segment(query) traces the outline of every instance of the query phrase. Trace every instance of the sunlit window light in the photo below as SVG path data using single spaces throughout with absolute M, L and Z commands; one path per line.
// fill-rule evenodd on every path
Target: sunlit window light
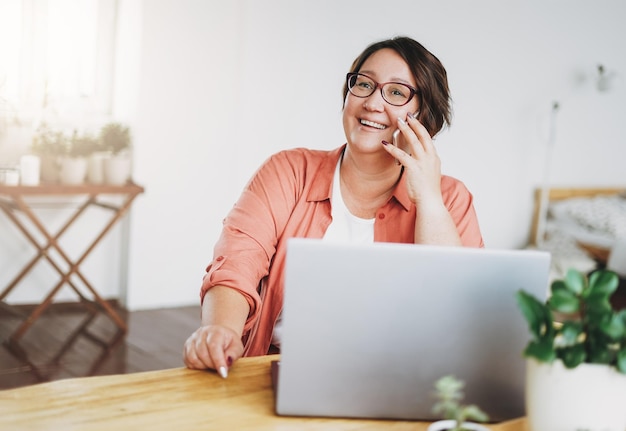
M 11 124 L 32 125 L 42 121 L 66 123 L 78 126 L 95 116 L 101 117 L 110 114 L 113 79 L 114 50 L 117 0 L 1 0 L 0 8 L 0 128 Z

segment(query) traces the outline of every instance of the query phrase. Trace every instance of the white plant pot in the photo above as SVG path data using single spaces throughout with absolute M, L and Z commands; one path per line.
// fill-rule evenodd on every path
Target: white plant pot
M 90 184 L 104 184 L 104 160 L 109 157 L 109 153 L 105 152 L 98 152 L 91 155 L 88 160 L 88 164 L 87 179 Z
M 41 160 L 38 156 L 34 155 L 23 155 L 20 159 L 20 183 L 25 186 L 34 186 L 39 185 L 40 181 Z
M 452 420 L 442 420 L 431 423 L 427 429 L 427 431 L 439 431 L 450 430 L 454 428 L 456 421 Z M 462 426 L 465 430 L 472 431 L 489 431 L 489 428 L 477 423 L 471 422 L 464 422 Z
M 104 159 L 104 179 L 106 184 L 113 185 L 124 185 L 131 179 L 132 165 L 131 157 L 126 156 L 112 156 Z
M 582 364 L 573 369 L 567 369 L 560 360 L 550 364 L 540 363 L 533 359 L 527 359 L 526 393 L 526 410 L 530 431 L 622 431 L 626 430 L 626 375 L 620 373 L 612 367 L 599 364 Z
M 84 184 L 87 171 L 87 159 L 83 157 L 63 157 L 61 160 L 59 176 L 61 184 L 70 185 Z

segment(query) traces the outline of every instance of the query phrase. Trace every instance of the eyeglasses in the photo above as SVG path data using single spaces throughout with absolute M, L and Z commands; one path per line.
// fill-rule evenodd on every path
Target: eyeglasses
M 366 98 L 373 94 L 377 88 L 380 88 L 381 94 L 384 100 L 388 103 L 394 106 L 402 106 L 408 103 L 418 91 L 414 88 L 404 83 L 394 82 L 378 83 L 367 75 L 356 73 L 347 73 L 347 87 L 350 93 L 355 96 L 361 98 Z

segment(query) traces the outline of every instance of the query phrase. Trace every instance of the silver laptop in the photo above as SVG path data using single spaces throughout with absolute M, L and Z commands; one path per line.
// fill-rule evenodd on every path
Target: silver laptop
M 280 415 L 433 420 L 434 384 L 438 378 L 450 374 L 466 381 L 465 402 L 479 404 L 495 422 L 523 416 L 525 412 L 524 397 L 525 365 L 522 352 L 530 337 L 526 323 L 518 309 L 513 293 L 521 288 L 545 300 L 548 291 L 549 253 L 527 250 L 501 250 L 381 243 L 366 245 L 339 244 L 310 239 L 290 239 L 287 252 L 282 344 L 276 387 L 276 412 Z

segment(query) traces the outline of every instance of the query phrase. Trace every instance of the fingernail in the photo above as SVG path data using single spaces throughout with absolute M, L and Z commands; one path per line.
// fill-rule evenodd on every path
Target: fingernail
M 411 119 L 416 119 L 416 113 L 408 113 L 408 117 L 413 118 Z
M 391 143 L 385 140 L 382 140 L 382 144 L 384 145 L 388 145 Z
M 226 378 L 228 377 L 228 371 L 226 367 L 223 366 L 219 368 L 218 372 L 221 377 L 225 379 Z
M 227 364 L 229 367 L 232 366 L 233 360 L 234 359 L 230 356 L 228 356 L 227 359 Z
M 398 118 L 398 122 L 404 125 L 407 125 L 406 121 L 399 117 Z

